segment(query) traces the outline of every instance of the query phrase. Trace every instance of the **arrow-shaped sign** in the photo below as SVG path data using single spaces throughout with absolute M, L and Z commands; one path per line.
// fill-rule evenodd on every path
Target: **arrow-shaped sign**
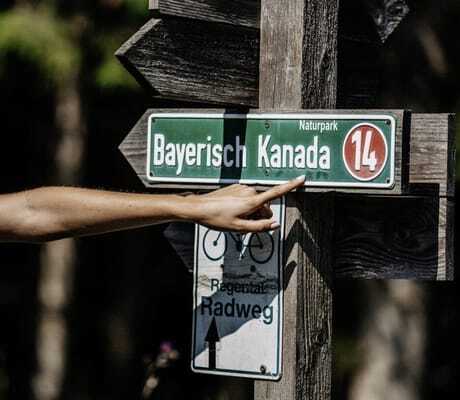
M 171 16 L 175 16 L 205 21 L 217 22 L 222 23 L 249 27 L 259 29 L 260 25 L 260 2 L 256 0 L 236 0 L 225 2 L 213 0 L 156 0 L 151 2 L 150 7 L 156 14 L 162 17 Z M 407 4 L 406 0 L 361 0 L 361 4 L 365 6 L 368 14 L 371 16 L 376 26 L 378 34 L 382 43 L 386 41 L 405 17 L 406 17 L 410 10 Z M 344 2 L 343 6 L 346 8 L 350 2 Z M 341 14 L 344 9 L 341 3 Z
M 156 0 L 150 5 L 164 19 L 152 19 L 118 50 L 116 54 L 118 58 L 139 83 L 150 90 L 154 96 L 169 99 L 200 103 L 257 107 L 258 102 L 259 50 L 259 10 L 257 0 L 239 0 L 223 4 L 214 0 Z M 385 41 L 409 12 L 409 8 L 405 0 L 362 0 L 367 8 L 364 13 L 372 26 L 369 13 L 377 27 L 377 35 L 374 27 L 368 32 L 364 33 L 365 40 L 373 42 Z M 361 3 L 353 2 L 346 2 L 341 12 L 343 21 L 341 42 L 347 42 L 351 33 L 347 31 L 348 21 L 361 28 L 362 22 L 356 25 L 356 19 L 360 18 L 349 5 L 358 3 L 358 10 L 362 9 Z M 344 65 L 339 70 L 346 70 L 348 60 L 355 59 L 362 60 L 369 57 L 362 50 L 357 58 L 353 55 L 345 60 L 338 60 Z M 340 93 L 340 97 L 348 97 L 348 93 Z M 341 55 L 350 53 L 342 50 Z
M 205 338 L 205 342 L 209 343 L 208 344 L 209 362 L 209 369 L 216 369 L 216 342 L 220 342 L 220 338 L 215 318 L 213 318 Z
M 152 19 L 117 51 L 116 56 L 140 83 L 151 90 L 155 96 L 185 101 L 221 104 L 234 104 L 250 106 L 257 106 L 259 61 L 259 32 L 254 29 L 176 18 L 170 18 L 163 20 Z

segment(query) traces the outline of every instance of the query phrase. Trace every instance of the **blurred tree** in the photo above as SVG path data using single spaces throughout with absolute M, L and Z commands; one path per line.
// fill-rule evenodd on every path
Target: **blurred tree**
M 54 158 L 54 169 L 49 181 L 59 185 L 78 185 L 84 146 L 85 130 L 81 109 L 81 98 L 79 90 L 80 54 L 78 39 L 79 30 L 73 25 L 67 25 L 56 17 L 51 1 L 36 7 L 26 1 L 2 16 L 0 35 L 0 52 L 8 58 L 13 54 L 23 62 L 33 64 L 39 71 L 43 79 L 51 85 L 54 91 L 56 108 L 55 107 L 56 144 Z M 66 339 L 66 320 L 63 313 L 68 305 L 76 254 L 74 240 L 66 240 L 46 244 L 41 250 L 41 272 L 39 286 L 39 308 L 37 346 L 37 373 L 33 381 L 33 390 L 37 399 L 41 400 L 56 399 L 60 396 L 65 369 Z
M 120 25 L 146 14 L 145 1 L 102 1 L 90 2 L 53 0 L 33 1 L 23 0 L 1 4 L 4 12 L 0 14 L 0 79 L 7 80 L 11 65 L 30 66 L 37 72 L 42 85 L 54 99 L 55 105 L 52 156 L 54 165 L 47 178 L 48 185 L 78 185 L 82 183 L 82 165 L 86 143 L 86 126 L 82 98 L 85 85 L 104 89 L 119 88 L 133 88 L 132 79 L 116 63 L 113 52 L 122 40 Z M 55 399 L 61 396 L 65 374 L 67 346 L 67 323 L 65 314 L 69 306 L 74 270 L 77 254 L 74 240 L 66 240 L 43 245 L 40 258 L 41 270 L 38 288 L 39 308 L 37 339 L 37 372 L 33 382 L 34 397 L 38 399 Z M 95 28 L 97 23 L 106 18 L 106 11 L 113 20 L 109 30 Z M 93 49 L 103 56 L 92 65 L 87 49 Z M 82 74 L 88 70 L 92 72 L 89 79 Z M 28 75 L 16 77 L 26 83 Z
M 350 390 L 350 400 L 382 400 L 386 399 L 403 400 L 421 400 L 426 336 L 425 311 L 425 292 L 423 287 L 412 282 L 406 281 L 394 281 L 392 282 L 370 282 L 367 286 L 367 297 L 369 301 L 369 314 L 365 325 L 363 338 L 361 343 L 363 359 Z

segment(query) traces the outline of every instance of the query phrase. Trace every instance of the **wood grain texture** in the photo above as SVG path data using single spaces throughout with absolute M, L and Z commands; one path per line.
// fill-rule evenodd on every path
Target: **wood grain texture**
M 338 1 L 330 0 L 323 1 L 306 1 L 304 12 L 304 35 L 302 59 L 302 71 L 303 75 L 302 84 L 302 108 L 319 109 L 332 109 L 336 107 L 337 95 L 337 55 L 338 33 Z
M 333 194 L 323 194 L 297 195 L 297 206 L 302 212 L 301 218 L 297 220 L 297 231 L 292 231 L 293 238 L 288 238 L 286 245 L 296 242 L 298 251 L 297 256 L 298 261 L 297 312 L 297 341 L 296 345 L 297 357 L 296 399 L 330 399 L 331 395 L 332 363 L 332 349 L 333 275 L 333 236 L 335 203 Z
M 401 279 L 431 281 L 452 281 L 454 277 L 454 233 L 455 217 L 454 213 L 455 203 L 453 198 L 422 197 L 414 196 L 398 198 L 391 198 L 370 196 L 362 197 L 338 194 L 335 208 L 334 263 L 334 274 L 336 278 L 355 279 Z M 193 268 L 193 237 L 185 227 L 169 237 L 175 248 L 180 247 L 179 254 L 188 268 Z M 296 263 L 292 261 L 285 263 L 286 294 L 291 294 L 292 286 L 297 284 L 297 275 L 292 273 Z M 292 217 L 288 220 L 287 231 L 300 232 L 295 224 L 296 218 Z M 286 320 L 287 327 L 295 325 L 295 314 Z M 285 304 L 297 304 L 297 297 L 285 299 Z M 295 359 L 295 353 L 286 353 L 290 362 Z M 293 212 L 295 205 L 290 204 L 288 210 Z M 188 242 L 184 242 L 185 237 L 189 238 Z M 284 374 L 286 380 L 290 378 Z
M 297 336 L 296 331 L 298 320 L 298 315 L 296 311 L 298 302 L 298 276 L 297 272 L 298 260 L 298 246 L 296 246 L 296 234 L 298 230 L 298 220 L 300 216 L 300 211 L 296 204 L 295 196 L 288 196 L 286 203 L 285 243 L 289 241 L 289 246 L 285 244 L 283 254 L 284 258 L 283 273 L 283 327 L 282 360 L 282 377 L 280 382 L 255 381 L 254 390 L 254 400 L 260 400 L 283 399 L 296 399 L 297 355 L 295 344 Z
M 257 82 L 258 72 L 260 1 L 254 0 L 223 1 L 219 0 L 150 0 L 149 7 L 157 17 L 166 17 L 156 29 L 158 36 L 152 35 L 153 40 L 142 42 L 150 58 L 137 60 L 136 65 L 120 53 L 120 59 L 141 84 L 154 87 L 156 96 L 173 99 L 233 105 L 253 106 L 258 103 Z M 342 2 L 340 11 L 339 70 L 338 103 L 341 108 L 376 108 L 375 100 L 379 87 L 378 75 L 381 63 L 381 39 L 388 37 L 405 14 L 405 9 L 400 7 L 402 1 L 372 0 Z M 307 74 L 317 77 L 300 89 L 305 91 L 304 100 L 309 97 L 328 75 L 324 67 L 329 61 L 330 48 L 321 53 L 315 49 L 317 43 L 312 43 L 309 52 L 302 53 L 294 45 L 299 42 L 289 40 L 298 32 L 298 24 L 292 23 L 304 11 L 297 9 L 300 14 L 291 12 L 298 6 L 298 2 L 287 2 L 284 14 L 291 17 L 288 29 L 281 29 L 268 37 L 262 31 L 262 40 L 274 47 L 281 44 L 289 47 L 289 57 L 278 61 L 276 66 L 285 70 L 278 78 L 293 83 L 292 77 L 298 75 L 303 64 L 312 69 Z M 225 25 L 250 28 L 244 40 L 231 41 L 236 32 L 216 35 L 215 30 L 225 30 Z M 196 64 L 209 45 L 211 63 Z M 221 59 L 228 67 L 227 74 L 221 68 L 213 69 L 213 60 Z M 221 48 L 234 48 L 238 43 L 242 45 L 237 52 L 226 57 Z M 232 73 L 236 74 L 234 82 L 230 82 L 231 90 L 226 90 L 228 82 L 222 86 L 227 76 L 232 78 Z M 126 44 L 133 44 L 145 33 L 143 29 Z M 290 59 L 295 61 L 295 54 L 304 58 L 303 63 L 286 63 Z M 192 54 L 199 54 L 198 60 L 189 57 L 190 44 L 196 48 Z M 263 68 L 273 68 L 274 63 L 267 59 L 262 61 Z M 317 97 L 320 101 L 314 107 L 327 108 L 321 102 L 326 97 Z M 309 22 L 307 29 L 318 29 L 313 20 Z M 212 54 L 215 46 L 221 58 L 215 58 Z M 148 51 L 148 46 L 159 46 L 155 51 Z M 269 85 L 261 95 L 270 95 Z M 175 56 L 169 54 L 167 45 L 175 52 Z M 187 37 L 198 33 L 199 39 Z M 169 38 L 162 47 L 161 39 Z M 185 89 L 184 76 L 189 87 Z M 243 74 L 240 86 L 239 73 Z M 320 61 L 314 63 L 308 62 L 312 59 Z M 311 13 L 306 9 L 306 17 Z M 176 65 L 177 57 L 181 61 Z M 283 96 L 286 100 L 292 96 Z M 293 109 L 303 105 L 294 105 Z M 284 91 L 277 95 L 289 93 Z
M 158 18 L 168 16 L 175 16 L 212 22 L 217 22 L 249 27 L 256 29 L 260 29 L 260 0 L 234 0 L 230 1 L 214 0 L 149 0 L 149 8 Z M 364 14 L 370 22 L 374 38 L 373 42 L 384 42 L 393 32 L 408 13 L 409 9 L 404 0 L 360 0 L 341 4 L 341 16 L 350 5 L 355 8 L 355 14 Z M 340 25 L 340 34 L 348 37 L 348 32 L 344 30 L 344 26 Z M 355 21 L 355 25 L 361 30 L 362 24 Z
M 333 270 L 330 256 L 331 244 L 329 224 L 324 222 L 325 217 L 334 213 L 332 194 L 288 195 L 287 222 L 289 227 L 285 247 L 287 258 L 286 268 L 291 276 L 296 276 L 297 284 L 286 287 L 285 295 L 288 299 L 297 298 L 297 304 L 285 303 L 284 310 L 283 377 L 279 383 L 255 382 L 255 400 L 331 399 L 331 367 L 332 290 L 331 286 Z M 262 0 L 261 17 L 261 46 L 259 103 L 261 109 L 287 110 L 307 108 L 334 108 L 336 99 L 338 8 L 338 0 L 284 0 Z
M 175 18 L 164 20 L 152 19 L 118 50 L 116 55 L 132 75 L 156 97 L 194 102 L 222 104 L 233 104 L 249 106 L 257 106 L 258 83 L 258 46 L 259 39 L 257 30 L 222 24 L 218 24 Z
M 262 0 L 261 13 L 260 72 L 259 105 L 262 110 L 269 109 L 281 110 L 302 108 L 301 90 L 302 86 L 303 13 L 305 5 L 303 0 L 288 1 Z M 297 310 L 298 294 L 298 270 L 304 266 L 299 266 L 298 252 L 295 239 L 297 228 L 301 215 L 301 210 L 297 207 L 295 197 L 287 195 L 286 206 L 286 237 L 292 237 L 290 246 L 285 245 L 284 253 L 285 257 L 284 274 L 283 334 L 282 379 L 278 383 L 257 381 L 254 385 L 254 400 L 273 400 L 278 399 L 293 400 L 297 398 L 296 390 L 297 378 L 297 327 L 299 323 Z
M 222 23 L 259 29 L 260 7 L 260 1 L 256 0 L 234 0 L 230 1 L 214 0 L 155 0 L 154 4 L 149 4 L 149 9 L 154 11 L 158 17 L 169 16 L 174 16 L 205 21 Z
M 340 278 L 383 279 L 441 280 L 452 280 L 454 267 L 453 258 L 453 200 L 441 197 L 407 197 L 403 198 L 339 196 L 336 205 L 335 238 L 335 275 Z
M 261 28 L 260 39 L 260 70 L 259 105 L 261 109 L 294 110 L 302 108 L 302 60 L 304 25 L 303 16 L 306 3 L 302 0 L 288 1 L 262 0 L 260 24 Z M 298 377 L 297 362 L 297 327 L 300 323 L 297 308 L 299 294 L 304 292 L 298 290 L 298 271 L 303 268 L 298 252 L 299 246 L 297 234 L 302 211 L 297 207 L 295 197 L 288 195 L 286 209 L 286 236 L 291 238 L 291 245 L 285 245 L 284 289 L 283 334 L 283 376 L 280 382 L 254 382 L 254 400 L 273 400 L 278 399 L 293 400 L 297 398 L 297 381 Z
M 412 119 L 412 125 L 410 145 L 410 172 L 409 181 L 411 185 L 411 193 L 427 194 L 430 189 L 441 196 L 446 196 L 453 197 L 455 193 L 455 118 L 454 114 L 415 114 Z
M 456 221 L 455 212 L 455 202 L 454 198 L 440 198 L 440 209 L 445 210 L 446 220 L 445 218 L 445 239 L 439 243 L 439 251 L 440 255 L 444 251 L 446 255 L 445 270 L 445 275 L 438 276 L 438 279 L 445 279 L 449 281 L 454 281 L 455 277 L 455 219 Z M 442 216 L 439 223 L 443 224 L 444 222 Z M 441 228 L 439 232 L 444 232 Z
M 298 257 L 299 266 L 298 270 L 297 341 L 297 364 L 296 399 L 327 400 L 331 398 L 332 358 L 332 286 L 333 277 L 332 250 L 332 240 L 334 205 L 334 198 L 332 194 L 324 194 L 304 196 L 299 194 L 299 205 L 302 215 L 301 221 L 306 234 L 297 239 L 302 249 Z M 302 65 L 302 108 L 335 109 L 337 99 L 337 57 L 339 0 L 307 0 L 304 4 L 304 23 Z
M 261 12 L 260 57 L 260 75 L 259 100 L 260 108 L 264 110 L 299 110 L 303 108 L 302 103 L 303 74 L 302 67 L 303 51 L 304 1 L 282 1 L 278 2 L 263 0 Z

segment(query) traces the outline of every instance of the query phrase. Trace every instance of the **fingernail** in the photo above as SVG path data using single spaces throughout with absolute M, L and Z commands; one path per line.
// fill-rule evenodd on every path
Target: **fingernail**
M 275 223 L 272 223 L 270 227 L 272 230 L 280 228 L 280 224 L 277 222 L 273 222 Z
M 296 180 L 301 181 L 305 181 L 306 177 L 306 175 L 302 175 L 298 177 L 297 176 Z

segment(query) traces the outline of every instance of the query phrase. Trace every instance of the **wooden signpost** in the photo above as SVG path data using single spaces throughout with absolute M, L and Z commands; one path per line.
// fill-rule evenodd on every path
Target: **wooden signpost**
M 121 145 L 121 150 L 145 185 L 150 188 L 209 189 L 241 179 L 262 188 L 293 176 L 303 166 L 290 162 L 246 169 L 241 158 L 236 169 L 236 149 L 247 143 L 245 151 L 253 157 L 266 142 L 281 146 L 297 145 L 321 153 L 328 146 L 333 156 L 320 167 L 312 161 L 303 168 L 310 180 L 304 192 L 287 196 L 283 271 L 284 290 L 282 379 L 278 382 L 255 381 L 255 399 L 329 399 L 331 391 L 332 286 L 335 278 L 453 280 L 454 142 L 454 116 L 450 114 L 421 114 L 395 110 L 362 110 L 375 107 L 375 70 L 379 48 L 409 11 L 404 0 L 346 2 L 339 8 L 338 0 L 237 0 L 231 2 L 214 0 L 154 0 L 149 2 L 155 17 L 117 51 L 117 56 L 133 75 L 157 97 L 227 107 L 214 110 L 148 110 Z M 357 121 L 334 139 L 330 128 L 326 134 L 338 142 L 337 146 L 323 137 L 318 126 L 299 140 L 301 122 L 307 123 L 319 114 L 323 123 L 337 121 L 344 115 Z M 221 340 L 217 317 L 203 337 L 209 344 L 208 361 L 213 368 L 216 364 L 215 356 Z M 222 156 L 206 170 L 206 145 L 219 148 Z M 385 128 L 385 115 L 394 117 L 394 142 L 390 128 Z M 366 114 L 384 116 L 379 122 L 364 120 Z M 295 125 L 283 125 L 283 120 L 295 114 Z M 330 179 L 331 185 L 323 184 L 336 172 L 343 178 Z M 347 107 L 348 111 L 336 111 L 336 107 Z M 363 14 L 362 5 L 367 5 L 368 14 Z M 362 183 L 346 186 L 345 181 Z M 182 165 L 177 155 L 183 151 Z M 259 108 L 248 114 L 248 107 Z M 225 148 L 229 158 L 225 167 Z M 381 179 L 382 186 L 371 185 Z M 390 161 L 383 163 L 384 153 Z

